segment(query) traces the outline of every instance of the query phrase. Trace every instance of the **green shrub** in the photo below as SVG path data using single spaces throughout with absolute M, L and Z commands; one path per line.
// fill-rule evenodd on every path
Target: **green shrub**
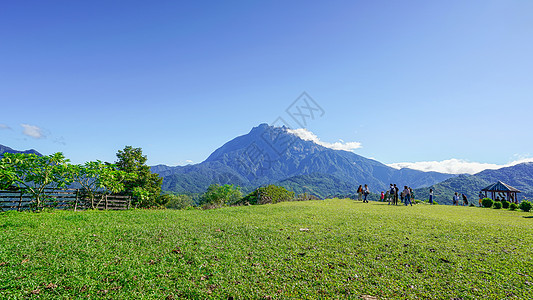
M 514 203 L 510 203 L 509 208 L 509 209 L 514 211 L 515 210 L 518 208 L 518 205 Z
M 493 208 L 496 209 L 501 209 L 502 207 L 502 202 L 498 201 L 496 201 L 495 203 L 494 201 Z
M 274 204 L 280 202 L 291 201 L 295 198 L 294 192 L 288 190 L 283 187 L 274 185 L 267 185 L 269 186 L 259 188 L 232 204 L 237 205 L 243 205 L 248 204 L 252 205 L 259 204 L 265 204 L 270 203 Z
M 302 193 L 304 194 L 300 194 L 293 200 L 298 201 L 305 201 L 316 200 L 320 200 L 320 198 L 314 195 L 306 193 Z
M 507 209 L 509 208 L 510 202 L 509 202 L 505 200 L 501 202 L 502 206 L 502 208 Z
M 175 209 L 184 209 L 188 207 L 193 206 L 194 204 L 192 197 L 188 195 L 182 194 L 184 195 L 166 194 L 165 194 L 161 196 L 168 198 L 168 200 L 165 205 L 166 208 Z
M 520 209 L 525 212 L 529 212 L 530 211 L 532 207 L 532 203 L 528 201 L 522 201 L 519 206 Z
M 205 208 L 221 207 L 228 204 L 232 204 L 238 201 L 242 196 L 241 192 L 240 187 L 226 184 L 222 186 L 218 184 L 213 184 L 208 187 L 206 192 L 201 196 L 200 204 Z
M 483 200 L 482 198 L 482 206 L 486 208 L 489 208 L 493 206 L 494 202 L 492 199 L 488 198 L 484 198 Z

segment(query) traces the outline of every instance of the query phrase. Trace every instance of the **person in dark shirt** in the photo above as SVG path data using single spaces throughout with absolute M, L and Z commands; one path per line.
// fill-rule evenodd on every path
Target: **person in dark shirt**
M 394 186 L 394 205 L 397 205 L 398 203 L 398 197 L 399 189 L 395 183 Z
M 467 196 L 464 194 L 462 194 L 463 206 L 468 206 L 469 202 L 468 204 Z

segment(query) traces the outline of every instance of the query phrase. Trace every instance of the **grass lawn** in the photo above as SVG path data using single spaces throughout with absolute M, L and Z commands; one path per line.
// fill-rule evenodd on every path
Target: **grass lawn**
M 368 295 L 383 299 L 488 299 L 533 299 L 533 214 L 503 210 L 462 207 L 418 205 L 409 207 L 335 199 L 322 201 L 294 202 L 260 206 L 232 207 L 205 211 L 195 210 L 174 211 L 170 210 L 93 211 L 57 211 L 37 213 L 0 212 L 0 298 L 12 299 L 33 298 L 47 299 L 76 298 L 144 299 L 213 298 L 217 299 L 358 298 Z

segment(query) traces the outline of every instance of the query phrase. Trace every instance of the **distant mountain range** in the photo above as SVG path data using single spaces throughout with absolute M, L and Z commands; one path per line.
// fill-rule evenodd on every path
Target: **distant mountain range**
M 427 199 L 431 187 L 434 191 L 436 201 L 441 204 L 451 204 L 454 192 L 463 193 L 468 196 L 469 200 L 477 204 L 478 194 L 481 189 L 499 180 L 517 188 L 523 192 L 519 194 L 519 199 L 533 199 L 533 163 L 525 163 L 496 170 L 486 170 L 473 175 L 456 175 L 433 172 L 425 172 L 406 168 L 399 170 L 348 151 L 333 150 L 300 138 L 283 127 L 273 127 L 262 123 L 246 134 L 233 139 L 214 151 L 204 162 L 192 165 L 174 167 L 159 165 L 151 167 L 152 172 L 158 173 L 163 179 L 163 190 L 181 193 L 203 193 L 211 183 L 234 184 L 242 187 L 244 192 L 248 192 L 259 186 L 270 184 L 281 185 L 298 194 L 306 192 L 321 197 L 354 194 L 359 185 L 368 184 L 371 192 L 376 193 L 387 190 L 389 183 L 396 183 L 400 186 L 408 185 L 414 188 L 416 199 Z M 31 153 L 41 156 L 36 150 L 19 151 L 0 144 L 0 157 L 4 153 Z
M 371 191 L 377 193 L 387 188 L 390 182 L 415 187 L 426 187 L 457 175 L 406 169 L 398 170 L 374 160 L 366 158 L 351 152 L 327 148 L 310 141 L 303 140 L 283 127 L 276 127 L 262 124 L 251 130 L 248 134 L 237 137 L 216 150 L 203 162 L 195 165 L 172 167 L 161 165 L 152 167 L 152 171 L 163 177 L 163 190 L 181 193 L 203 193 L 211 183 L 239 185 L 247 191 L 265 184 L 277 184 L 293 190 L 298 193 L 307 192 L 323 197 L 330 195 L 354 193 L 359 185 L 368 184 Z
M 485 170 L 473 175 L 462 175 L 449 179 L 426 188 L 414 190 L 416 199 L 427 199 L 428 197 L 430 188 L 434 189 L 435 199 L 439 204 L 452 204 L 452 198 L 455 192 L 465 194 L 469 200 L 474 202 L 474 204 L 478 205 L 478 195 L 480 190 L 499 180 L 516 188 L 523 192 L 518 194 L 520 201 L 524 198 L 533 199 L 533 163 L 523 163 L 514 166 L 493 170 Z
M 0 144 L 0 155 L 2 155 L 5 153 L 20 153 L 31 154 L 35 154 L 39 156 L 43 156 L 40 153 L 33 149 L 22 151 L 15 150 L 11 148 Z

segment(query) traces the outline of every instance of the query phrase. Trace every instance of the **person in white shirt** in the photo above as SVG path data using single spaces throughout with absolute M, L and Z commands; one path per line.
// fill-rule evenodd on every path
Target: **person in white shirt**
M 368 196 L 370 192 L 369 191 L 368 185 L 366 184 L 365 183 L 364 194 L 364 201 L 362 202 L 367 203 L 368 203 L 367 196 Z

